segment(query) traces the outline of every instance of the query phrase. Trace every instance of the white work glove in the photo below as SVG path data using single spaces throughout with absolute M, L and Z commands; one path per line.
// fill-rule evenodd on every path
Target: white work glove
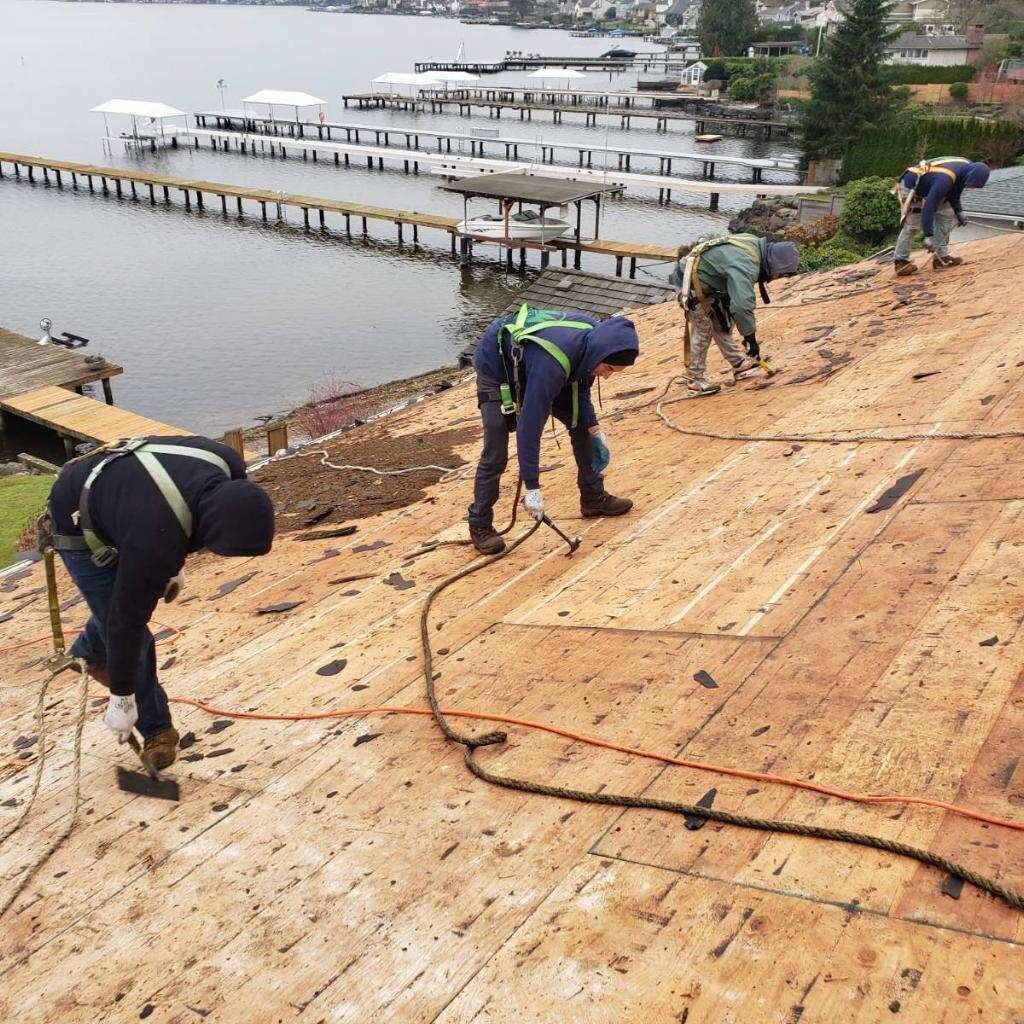
M 544 515 L 544 504 L 541 489 L 527 489 L 523 501 L 524 507 L 529 515 L 535 520 L 540 522 Z
M 923 245 L 926 250 L 931 251 L 935 251 L 935 244 L 933 236 L 925 236 L 923 240 Z
M 185 573 L 183 568 L 178 574 L 169 580 L 164 592 L 163 599 L 165 603 L 171 603 L 179 596 L 185 584 Z
M 119 743 L 126 743 L 138 717 L 135 695 L 130 695 L 123 696 L 111 695 L 103 718 L 104 723 L 117 738 Z

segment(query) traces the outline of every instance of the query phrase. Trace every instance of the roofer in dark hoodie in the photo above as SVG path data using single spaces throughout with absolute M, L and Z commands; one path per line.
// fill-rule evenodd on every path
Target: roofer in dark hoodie
M 269 553 L 274 533 L 274 515 L 271 500 L 260 486 L 246 479 L 245 462 L 233 449 L 205 437 L 171 437 L 134 438 L 64 465 L 52 489 L 48 505 L 55 547 L 92 614 L 68 653 L 84 661 L 91 675 L 111 690 L 103 722 L 123 744 L 136 724 L 143 738 L 145 752 L 154 768 L 165 768 L 174 762 L 179 736 L 173 726 L 166 693 L 158 682 L 154 639 L 147 625 L 159 600 L 177 597 L 186 555 L 204 548 L 223 556 L 254 556 Z
M 944 157 L 925 161 L 906 170 L 899 180 L 897 189 L 901 206 L 902 220 L 894 251 L 894 266 L 897 277 L 917 273 L 917 267 L 910 259 L 913 236 L 919 225 L 924 234 L 924 247 L 933 253 L 932 268 L 939 270 L 961 265 L 962 257 L 950 255 L 948 249 L 950 236 L 955 225 L 965 226 L 967 222 L 962 210 L 961 197 L 965 188 L 982 188 L 988 183 L 990 168 L 983 162 L 972 162 L 962 157 Z
M 577 467 L 581 511 L 584 517 L 620 516 L 631 510 L 633 502 L 607 493 L 603 475 L 611 456 L 589 394 L 594 380 L 609 376 L 633 364 L 640 353 L 635 324 L 621 315 L 602 321 L 582 313 L 530 309 L 525 305 L 516 313 L 496 319 L 488 328 L 474 351 L 478 399 L 484 434 L 483 449 L 475 476 L 474 499 L 468 510 L 469 532 L 477 551 L 492 555 L 503 551 L 506 543 L 493 529 L 493 509 L 499 494 L 500 479 L 507 465 L 509 434 L 515 430 L 520 475 L 525 489 L 524 507 L 536 521 L 545 515 L 539 476 L 539 457 L 542 432 L 549 415 L 567 426 Z

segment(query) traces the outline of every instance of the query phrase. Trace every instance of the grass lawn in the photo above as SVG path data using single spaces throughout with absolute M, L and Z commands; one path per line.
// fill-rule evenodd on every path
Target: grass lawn
M 26 526 L 40 514 L 53 483 L 53 477 L 36 475 L 18 475 L 0 478 L 0 568 L 9 564 L 14 560 L 16 540 Z

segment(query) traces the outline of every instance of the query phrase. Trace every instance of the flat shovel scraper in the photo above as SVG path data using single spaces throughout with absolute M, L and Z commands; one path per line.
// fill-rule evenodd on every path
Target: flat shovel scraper
M 128 741 L 146 772 L 133 771 L 118 765 L 116 769 L 116 783 L 121 791 L 137 795 L 178 802 L 180 798 L 180 787 L 177 781 L 163 777 L 153 766 L 145 754 L 134 732 L 129 735 Z

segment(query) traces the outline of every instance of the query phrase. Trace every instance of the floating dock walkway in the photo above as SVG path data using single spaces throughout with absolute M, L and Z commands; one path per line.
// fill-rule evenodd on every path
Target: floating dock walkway
M 0 397 L 0 410 L 5 416 L 13 415 L 41 425 L 55 432 L 63 439 L 69 457 L 73 456 L 75 440 L 105 443 L 123 438 L 146 436 L 188 436 L 191 432 L 91 398 L 55 385 L 51 385 L 17 395 Z
M 229 200 L 240 217 L 244 212 L 244 201 L 260 205 L 262 221 L 269 221 L 268 209 L 273 211 L 276 221 L 283 220 L 286 207 L 301 210 L 305 229 L 310 229 L 310 212 L 316 213 L 321 230 L 327 230 L 327 213 L 343 217 L 347 237 L 352 238 L 352 218 L 361 221 L 362 237 L 368 237 L 368 222 L 372 220 L 395 224 L 400 247 L 404 243 L 404 228 L 411 227 L 413 244 L 417 244 L 420 227 L 449 234 L 452 255 L 471 260 L 476 237 L 462 235 L 458 230 L 459 218 L 435 214 L 386 208 L 332 199 L 195 179 L 187 179 L 158 173 L 4 152 L 0 152 L 0 180 L 12 175 L 35 183 L 40 175 L 45 184 L 63 188 L 67 177 L 73 190 L 86 189 L 91 192 L 139 201 L 139 188 L 147 190 L 149 203 L 156 204 L 160 192 L 163 204 L 170 204 L 173 193 L 181 193 L 185 210 L 203 211 L 210 196 L 219 199 L 223 216 L 227 217 Z M 574 252 L 574 266 L 579 267 L 581 253 L 613 256 L 618 276 L 628 264 L 630 278 L 635 277 L 638 260 L 666 261 L 675 259 L 675 247 L 599 239 L 580 241 L 560 239 L 546 244 L 541 253 L 541 265 L 546 266 L 551 252 L 561 252 L 562 266 L 568 266 L 568 252 Z
M 366 161 L 367 167 L 383 170 L 385 161 L 401 164 L 406 173 L 418 174 L 421 164 L 442 176 L 457 177 L 482 173 L 531 172 L 533 164 L 441 153 L 305 139 L 292 142 L 279 137 L 226 130 L 195 129 L 193 133 L 197 149 L 204 138 L 209 140 L 212 147 L 226 151 L 232 148 L 243 154 L 269 153 L 283 157 L 301 152 L 303 158 L 317 160 L 320 155 L 333 158 L 335 165 L 349 167 L 353 159 Z M 690 179 L 662 174 L 616 171 L 599 168 L 544 165 L 544 175 L 572 180 L 601 182 L 618 191 L 630 186 L 657 190 L 660 204 L 670 202 L 672 189 L 709 196 L 710 209 L 717 210 L 721 193 L 742 195 L 754 198 L 804 194 L 808 187 L 794 184 L 746 183 Z
M 612 109 L 602 106 L 567 105 L 490 100 L 483 98 L 459 98 L 457 92 L 415 96 L 405 96 L 389 93 L 369 92 L 348 94 L 341 97 L 346 108 L 353 104 L 360 110 L 387 109 L 417 112 L 446 113 L 454 107 L 461 116 L 472 116 L 475 108 L 487 109 L 489 118 L 500 119 L 505 111 L 518 112 L 520 120 L 530 121 L 534 112 L 551 112 L 554 124 L 562 123 L 565 113 L 583 114 L 587 125 L 597 125 L 599 117 L 618 118 L 620 128 L 629 128 L 633 118 L 655 120 L 655 131 L 667 132 L 670 124 L 693 123 L 697 134 L 705 132 L 710 124 L 720 129 L 735 129 L 738 134 L 755 136 L 766 139 L 789 133 L 792 127 L 788 122 L 781 121 L 651 109 Z
M 553 141 L 533 138 L 461 133 L 399 125 L 395 126 L 347 122 L 307 122 L 275 118 L 259 118 L 240 111 L 204 111 L 193 114 L 197 126 L 303 139 L 334 141 L 344 133 L 346 142 L 360 143 L 362 135 L 373 135 L 375 146 L 391 147 L 391 138 L 404 139 L 407 150 L 428 151 L 420 139 L 435 140 L 437 153 L 453 153 L 453 142 L 458 148 L 468 142 L 471 156 L 488 156 L 488 148 L 503 150 L 505 160 L 520 160 L 520 148 L 527 154 L 534 153 L 542 164 L 555 164 L 555 152 L 575 153 L 578 167 L 592 167 L 595 156 L 616 156 L 618 171 L 631 171 L 633 158 L 658 160 L 660 174 L 671 174 L 674 162 L 681 161 L 701 164 L 701 178 L 715 181 L 717 165 L 746 168 L 752 171 L 752 183 L 762 182 L 765 171 L 801 176 L 798 158 L 773 157 L 761 158 L 698 151 L 690 152 L 596 144 L 586 140 Z
M 121 366 L 81 351 L 70 351 L 62 346 L 50 344 L 42 345 L 32 339 L 0 328 L 0 400 L 42 387 L 52 385 L 79 390 L 86 384 L 100 381 L 107 403 L 113 402 L 110 378 L 124 372 Z

